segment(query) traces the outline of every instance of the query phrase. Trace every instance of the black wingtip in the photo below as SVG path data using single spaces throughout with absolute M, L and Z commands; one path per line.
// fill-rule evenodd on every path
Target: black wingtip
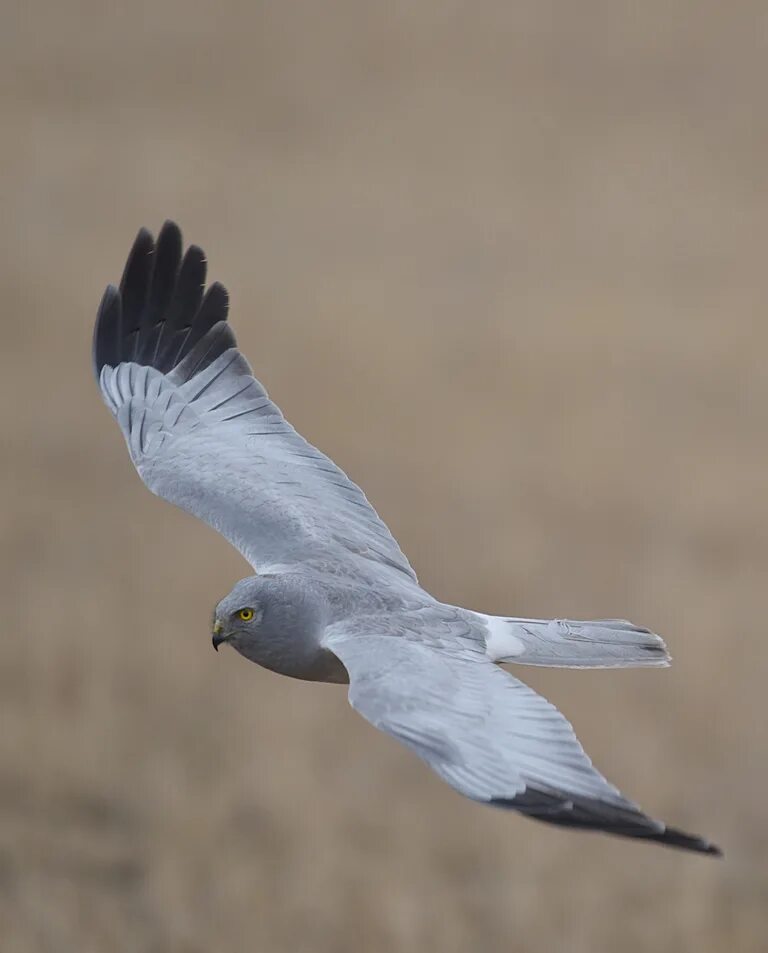
M 95 375 L 98 381 L 102 367 L 108 364 L 114 366 L 118 361 L 118 339 L 120 331 L 122 303 L 119 289 L 110 283 L 104 293 L 98 310 L 94 328 L 92 354 Z
M 173 219 L 166 219 L 161 227 L 158 239 L 158 244 L 160 241 L 162 236 L 172 234 L 177 238 L 180 245 L 182 244 L 182 234 L 179 226 Z
M 137 250 L 142 251 L 147 251 L 151 252 L 154 248 L 154 237 L 150 230 L 143 226 L 138 229 L 136 238 L 133 245 L 132 252 Z
M 131 292 L 131 287 L 144 272 L 151 272 L 151 268 L 147 268 L 147 259 L 154 253 L 155 245 L 152 233 L 142 226 L 139 230 L 129 253 L 124 269 L 120 284 L 121 293 Z
M 122 298 L 122 324 L 121 333 L 123 340 L 121 349 L 125 356 L 133 359 L 142 322 L 142 317 L 146 309 L 154 267 L 155 245 L 153 235 L 145 228 L 140 228 L 126 262 L 119 287 Z
M 172 267 L 174 272 L 178 270 L 178 265 L 181 259 L 183 248 L 183 238 L 181 230 L 177 224 L 171 220 L 166 220 L 159 231 L 156 246 L 158 258 L 164 258 L 175 263 Z
M 718 857 L 724 856 L 721 848 L 703 838 L 683 832 L 674 828 L 666 827 L 663 832 L 658 835 L 658 841 L 668 846 L 674 847 Z
M 207 290 L 201 304 L 196 323 L 207 325 L 206 330 L 218 322 L 227 320 L 229 307 L 229 294 L 226 288 L 219 282 L 213 282 Z
M 200 246 L 191 245 L 183 255 L 182 233 L 177 223 L 169 219 L 162 225 L 156 242 L 149 230 L 143 227 L 139 230 L 130 250 L 119 286 L 110 285 L 104 295 L 98 312 L 94 331 L 92 355 L 97 381 L 104 365 L 114 366 L 126 361 L 152 366 L 166 373 L 176 366 L 217 323 L 228 320 L 228 292 L 219 282 L 213 283 L 204 294 L 207 258 Z
M 568 794 L 528 787 L 512 798 L 494 798 L 489 801 L 495 806 L 517 810 L 533 819 L 558 826 L 600 832 L 657 843 L 666 846 L 716 856 L 723 856 L 720 848 L 705 839 L 662 824 L 645 815 L 635 806 L 627 802 L 617 804 L 586 797 L 575 797 Z

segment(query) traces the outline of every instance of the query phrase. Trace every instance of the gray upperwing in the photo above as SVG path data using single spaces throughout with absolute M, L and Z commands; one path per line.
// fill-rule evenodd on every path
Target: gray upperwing
M 205 258 L 194 245 L 179 264 L 181 238 L 176 226 L 166 222 L 156 245 L 147 231 L 141 231 L 127 263 L 120 289 L 109 288 L 100 307 L 94 339 L 94 363 L 105 402 L 119 422 L 136 468 L 151 491 L 204 520 L 234 544 L 256 569 L 282 563 L 317 563 L 367 575 L 387 567 L 415 582 L 415 574 L 389 531 L 359 489 L 332 461 L 302 438 L 284 418 L 237 349 L 227 318 L 227 292 L 214 284 L 204 296 Z

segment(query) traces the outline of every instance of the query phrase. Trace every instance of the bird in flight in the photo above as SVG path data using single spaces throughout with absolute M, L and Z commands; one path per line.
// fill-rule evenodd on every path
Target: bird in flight
M 441 603 L 423 589 L 400 547 L 359 488 L 331 460 L 296 433 L 254 375 L 228 324 L 228 292 L 217 282 L 206 288 L 206 257 L 197 245 L 184 250 L 179 226 L 166 221 L 156 239 L 142 228 L 133 244 L 119 287 L 108 286 L 98 311 L 93 344 L 94 370 L 105 402 L 119 424 L 136 470 L 152 492 L 207 522 L 239 550 L 254 569 L 215 607 L 212 646 L 230 645 L 248 659 L 272 671 L 295 678 L 348 684 L 350 705 L 372 725 L 403 743 L 461 795 L 556 825 L 610 833 L 709 854 L 721 853 L 714 844 L 651 818 L 610 784 L 593 766 L 562 713 L 497 663 L 584 668 L 651 667 L 670 663 L 660 637 L 625 620 L 568 621 L 493 616 Z

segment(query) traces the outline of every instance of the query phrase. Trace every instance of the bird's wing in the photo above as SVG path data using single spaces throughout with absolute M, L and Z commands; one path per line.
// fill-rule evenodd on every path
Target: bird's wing
M 283 417 L 241 355 L 227 321 L 228 294 L 221 284 L 213 283 L 204 294 L 207 262 L 202 251 L 193 245 L 182 258 L 182 239 L 177 225 L 165 223 L 156 243 L 148 231 L 141 230 L 130 253 L 119 288 L 109 286 L 102 301 L 95 326 L 93 353 L 95 372 L 105 400 L 121 427 L 133 461 L 144 482 L 155 493 L 204 520 L 233 543 L 257 570 L 278 564 L 313 563 L 337 567 L 347 574 L 393 571 L 415 580 L 415 574 L 389 531 L 359 489 L 332 461 L 304 440 Z
M 475 800 L 518 810 L 528 816 L 555 824 L 647 839 L 696 851 L 716 853 L 718 849 L 702 839 L 673 829 L 645 815 L 594 768 L 564 716 L 545 699 L 487 659 L 461 616 L 452 624 L 446 606 L 416 612 L 336 624 L 328 630 L 325 643 L 345 665 L 350 679 L 349 699 L 352 706 L 373 725 L 408 746 L 458 792 Z

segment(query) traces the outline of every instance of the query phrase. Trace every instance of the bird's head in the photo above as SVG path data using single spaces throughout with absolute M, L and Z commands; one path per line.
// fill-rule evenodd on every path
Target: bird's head
M 221 644 L 227 643 L 240 651 L 257 641 L 268 603 L 274 600 L 267 584 L 265 586 L 266 577 L 252 576 L 239 581 L 228 594 L 219 602 L 214 611 L 212 634 L 212 645 L 217 651 Z
M 322 591 L 298 573 L 256 575 L 239 581 L 214 610 L 212 642 L 215 649 L 226 642 L 247 658 L 274 671 L 300 678 L 318 678 L 319 667 L 328 666 L 327 653 L 321 647 L 321 636 L 326 623 L 327 607 Z

